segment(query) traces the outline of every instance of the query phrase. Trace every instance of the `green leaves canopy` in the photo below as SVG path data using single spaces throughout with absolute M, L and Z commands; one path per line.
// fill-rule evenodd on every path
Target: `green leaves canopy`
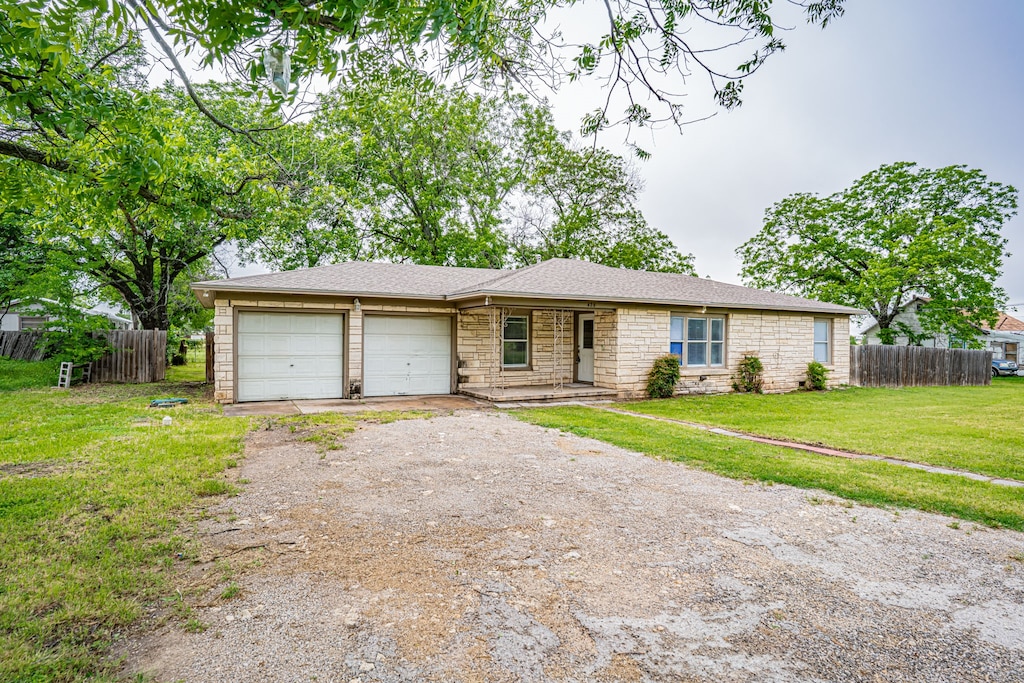
M 943 332 L 967 339 L 975 337 L 974 325 L 994 320 L 1005 295 L 995 282 L 1000 273 L 1007 241 L 1001 234 L 1001 228 L 1017 211 L 1017 189 L 988 179 L 981 171 L 961 166 L 928 169 L 904 162 L 884 166 L 862 177 L 848 189 L 825 198 L 810 194 L 793 194 L 767 210 L 762 231 L 736 250 L 743 263 L 742 277 L 750 285 L 862 308 L 874 316 L 881 330 L 889 329 L 901 307 L 916 295 L 932 299 L 919 315 L 926 332 Z
M 555 129 L 547 107 L 530 105 L 523 97 L 491 98 L 436 86 L 423 76 L 402 71 L 340 87 L 324 100 L 320 112 L 297 139 L 301 167 L 308 170 L 297 190 L 293 188 L 279 204 L 277 225 L 246 246 L 248 256 L 284 269 L 352 259 L 382 259 L 436 265 L 495 267 L 533 263 L 537 258 L 568 257 L 639 269 L 692 272 L 692 257 L 682 255 L 666 235 L 648 226 L 636 205 L 642 185 L 627 162 L 601 148 L 576 148 L 570 136 Z

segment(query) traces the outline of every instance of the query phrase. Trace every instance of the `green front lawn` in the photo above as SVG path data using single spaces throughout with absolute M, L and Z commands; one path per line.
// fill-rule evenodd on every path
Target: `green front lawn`
M 617 406 L 625 410 L 733 429 L 747 433 L 961 469 L 993 476 L 1024 480 L 1024 378 L 994 378 L 992 386 L 903 388 L 898 390 L 853 388 L 827 392 L 797 392 L 780 395 L 731 394 L 705 397 L 693 396 L 670 399 L 627 403 Z
M 559 407 L 513 411 L 515 416 L 528 422 L 603 441 L 630 450 L 673 461 L 677 461 L 735 479 L 786 484 L 802 488 L 823 490 L 847 499 L 873 505 L 896 505 L 950 515 L 991 525 L 1024 530 L 1024 493 L 1019 489 L 970 480 L 959 476 L 935 474 L 875 461 L 844 459 L 760 444 L 708 433 L 694 428 L 583 407 Z
M 249 420 L 225 418 L 197 385 L 82 385 L 70 391 L 53 389 L 57 371 L 52 364 L 0 362 L 0 664 L 0 681 L 70 681 L 111 674 L 108 649 L 142 613 L 146 605 L 159 607 L 170 594 L 175 564 L 195 551 L 188 535 L 182 533 L 183 523 L 199 514 L 199 496 L 232 490 L 225 474 L 240 455 Z M 191 404 L 166 410 L 147 408 L 152 397 L 186 396 Z M 173 425 L 166 427 L 159 423 L 164 414 L 172 416 Z

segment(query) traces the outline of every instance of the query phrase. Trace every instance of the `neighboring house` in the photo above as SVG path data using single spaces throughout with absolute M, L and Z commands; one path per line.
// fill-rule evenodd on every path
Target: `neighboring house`
M 766 390 L 792 391 L 804 380 L 808 363 L 817 357 L 831 369 L 831 385 L 849 383 L 849 320 L 855 309 L 683 275 L 627 270 L 567 259 L 553 259 L 513 271 L 363 262 L 355 262 L 277 273 L 195 283 L 191 287 L 206 307 L 215 307 L 215 397 L 222 402 L 286 399 L 460 393 L 496 400 L 581 396 L 636 397 L 643 395 L 652 361 L 670 352 L 681 356 L 680 392 L 729 391 L 742 356 L 755 353 L 763 360 Z
M 1024 342 L 1024 323 L 1001 311 L 997 324 L 993 328 L 984 323 L 977 329 L 977 337 L 983 344 L 985 349 L 993 351 L 993 358 L 1004 358 L 1017 361 L 1020 356 L 1021 346 Z M 916 297 L 904 305 L 894 319 L 893 324 L 902 323 L 916 335 L 924 334 L 917 313 L 920 308 L 928 304 L 929 300 L 923 297 Z M 920 346 L 943 348 L 966 348 L 970 340 L 952 338 L 944 334 L 935 334 L 918 340 Z M 878 334 L 879 328 L 877 322 L 863 332 L 865 344 L 881 344 Z M 907 335 L 898 335 L 895 341 L 895 345 L 907 345 L 912 343 Z
M 0 308 L 0 331 L 15 331 L 36 330 L 44 328 L 51 319 L 42 303 L 57 304 L 57 302 L 49 299 L 41 299 L 33 302 L 24 302 L 20 300 L 13 300 L 6 308 Z M 132 325 L 131 320 L 97 308 L 89 309 L 78 307 L 82 312 L 106 317 L 113 325 L 115 329 L 131 329 Z

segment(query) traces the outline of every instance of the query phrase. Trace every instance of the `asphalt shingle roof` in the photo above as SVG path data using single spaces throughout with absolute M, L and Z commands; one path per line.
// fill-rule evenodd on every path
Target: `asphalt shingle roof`
M 372 295 L 443 299 L 448 293 L 491 279 L 505 271 L 489 269 L 353 261 L 342 263 L 288 271 L 193 283 L 193 288 L 309 293 L 325 293 L 364 296 Z
M 527 298 L 649 303 L 782 310 L 844 314 L 859 314 L 857 309 L 685 275 L 629 270 L 569 259 L 552 259 L 513 271 L 384 263 L 352 262 L 300 270 L 194 283 L 195 289 L 287 292 L 462 300 L 479 296 L 503 296 Z

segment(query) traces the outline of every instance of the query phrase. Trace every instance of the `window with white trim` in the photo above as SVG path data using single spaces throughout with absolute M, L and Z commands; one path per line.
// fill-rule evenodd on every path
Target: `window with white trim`
M 527 367 L 529 360 L 529 316 L 508 316 L 505 321 L 502 334 L 503 350 L 502 362 L 505 367 Z
M 831 321 L 817 318 L 814 322 L 814 360 L 820 363 L 826 364 L 831 363 L 831 346 L 830 342 L 831 334 Z
M 673 316 L 671 317 L 670 340 L 670 352 L 680 357 L 680 365 L 691 367 L 724 367 L 724 350 L 725 318 L 719 317 Z

